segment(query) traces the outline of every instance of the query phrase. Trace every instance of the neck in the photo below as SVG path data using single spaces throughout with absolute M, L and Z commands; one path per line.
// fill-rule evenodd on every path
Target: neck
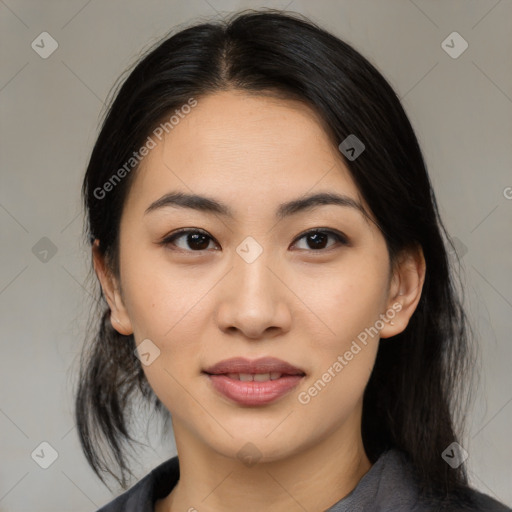
M 259 511 L 268 509 L 271 503 L 273 512 L 316 510 L 325 510 L 339 501 L 352 491 L 367 471 L 372 467 L 365 453 L 359 429 L 346 425 L 322 439 L 320 443 L 297 452 L 285 458 L 268 462 L 261 462 L 248 466 L 238 459 L 221 455 L 203 444 L 178 422 L 173 423 L 178 451 L 180 470 L 180 480 L 167 497 L 157 502 L 155 512 L 199 511 L 204 512 Z M 351 436 L 347 436 L 347 432 L 357 432 Z

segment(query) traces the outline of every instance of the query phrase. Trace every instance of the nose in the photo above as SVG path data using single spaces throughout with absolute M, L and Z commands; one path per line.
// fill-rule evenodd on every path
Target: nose
M 288 301 L 293 294 L 289 291 L 283 281 L 278 268 L 276 268 L 275 260 L 271 261 L 264 251 L 256 260 L 249 263 L 237 254 L 234 258 L 234 265 L 232 269 L 223 280 L 222 287 L 218 290 L 219 304 L 216 310 L 216 320 L 219 328 L 229 334 L 238 333 L 244 337 L 252 339 L 261 339 L 277 336 L 289 330 L 291 323 L 291 315 Z

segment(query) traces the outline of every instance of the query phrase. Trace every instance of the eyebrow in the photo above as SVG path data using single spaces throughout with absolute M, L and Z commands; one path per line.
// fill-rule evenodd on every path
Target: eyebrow
M 179 192 L 170 192 L 155 201 L 145 210 L 144 215 L 159 209 L 167 207 L 175 207 L 188 208 L 207 213 L 215 214 L 219 214 L 225 217 L 234 218 L 234 214 L 229 206 L 213 198 L 194 194 L 190 194 Z M 368 214 L 361 203 L 348 196 L 329 192 L 322 192 L 293 200 L 280 204 L 276 211 L 276 219 L 283 219 L 297 213 L 310 210 L 321 205 L 336 205 L 351 208 L 359 212 L 367 219 L 369 218 Z

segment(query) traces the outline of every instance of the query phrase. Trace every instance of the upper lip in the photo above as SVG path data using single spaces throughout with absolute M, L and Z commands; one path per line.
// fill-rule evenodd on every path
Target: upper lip
M 304 371 L 282 360 L 271 357 L 265 357 L 254 360 L 250 360 L 240 357 L 223 360 L 204 370 L 207 374 L 225 374 L 232 373 L 255 374 L 262 374 L 274 372 L 278 372 L 282 374 L 297 375 L 305 375 Z

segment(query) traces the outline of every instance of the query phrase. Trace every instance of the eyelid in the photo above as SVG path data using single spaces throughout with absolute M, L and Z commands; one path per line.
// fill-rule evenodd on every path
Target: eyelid
M 219 245 L 213 237 L 206 231 L 202 229 L 198 228 L 181 228 L 167 235 L 158 243 L 164 246 L 173 245 L 174 240 L 180 237 L 189 233 L 199 233 L 204 235 L 211 239 L 215 244 Z M 195 251 L 178 248 L 174 250 L 187 252 L 192 253 L 202 253 L 204 250 Z
M 330 235 L 343 245 L 350 245 L 349 239 L 344 233 L 332 228 L 327 228 L 317 227 L 315 228 L 311 228 L 306 230 L 301 233 L 293 240 L 292 245 L 294 245 L 308 234 L 317 233 L 322 233 Z M 218 245 L 217 241 L 205 230 L 198 228 L 181 228 L 164 237 L 158 244 L 166 246 L 169 245 L 173 245 L 174 240 L 188 233 L 200 233 L 205 235 Z M 310 253 L 324 253 L 330 250 L 332 246 L 325 249 L 320 249 L 316 250 L 312 249 L 302 249 Z M 209 249 L 195 251 L 178 248 L 175 250 L 193 253 L 201 253 Z
M 339 231 L 332 228 L 326 228 L 318 227 L 316 228 L 311 228 L 306 230 L 297 236 L 292 243 L 293 245 L 303 238 L 308 234 L 321 233 L 325 234 L 330 235 L 343 245 L 349 245 L 349 240 L 347 236 L 343 233 Z M 326 249 L 315 250 L 311 249 L 305 249 L 306 251 L 314 253 L 320 253 L 328 251 L 332 246 Z

